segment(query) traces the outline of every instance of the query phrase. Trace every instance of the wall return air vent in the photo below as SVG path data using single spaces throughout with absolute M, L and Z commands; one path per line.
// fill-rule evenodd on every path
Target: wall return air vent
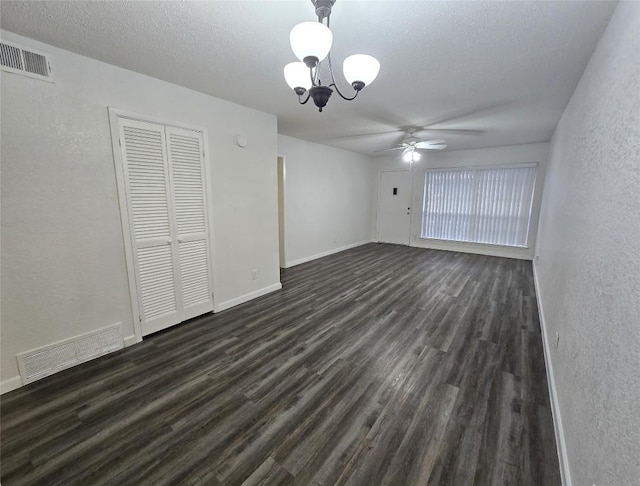
M 40 348 L 23 353 L 17 355 L 18 366 L 21 378 L 23 384 L 27 384 L 50 375 L 59 371 L 123 348 L 124 344 L 121 323 L 81 335 Z
M 2 70 L 13 73 L 20 74 L 42 80 L 53 82 L 52 70 L 50 60 L 48 55 L 41 52 L 2 40 L 0 43 L 0 62 Z

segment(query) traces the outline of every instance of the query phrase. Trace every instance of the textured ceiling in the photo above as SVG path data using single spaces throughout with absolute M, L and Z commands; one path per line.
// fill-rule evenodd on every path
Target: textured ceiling
M 394 145 L 404 137 L 400 132 L 374 135 L 407 126 L 428 126 L 446 131 L 421 133 L 422 138 L 445 138 L 451 150 L 548 141 L 616 5 L 612 2 L 488 2 L 367 1 L 337 0 L 330 23 L 334 35 L 333 62 L 340 72 L 343 59 L 353 53 L 368 53 L 378 58 L 382 66 L 378 79 L 353 102 L 342 101 L 334 94 L 323 114 L 310 104 L 301 107 L 283 79 L 282 67 L 295 59 L 288 44 L 289 31 L 297 22 L 314 19 L 313 5 L 307 0 L 287 1 L 139 2 L 94 1 L 0 2 L 1 28 L 80 54 L 277 115 L 282 134 L 369 154 Z M 350 89 L 340 73 L 337 80 L 345 90 Z M 446 132 L 463 128 L 472 132 Z

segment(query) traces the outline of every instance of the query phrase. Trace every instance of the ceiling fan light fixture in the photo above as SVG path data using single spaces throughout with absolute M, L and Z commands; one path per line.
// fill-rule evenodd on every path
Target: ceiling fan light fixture
M 294 53 L 299 60 L 304 62 L 310 68 L 316 67 L 317 63 L 326 58 L 331 48 L 333 37 L 331 30 L 325 25 L 319 22 L 308 21 L 300 23 L 293 27 L 290 33 L 290 41 L 291 47 Z
M 290 88 L 294 90 L 296 94 L 301 95 L 313 85 L 309 74 L 309 70 L 304 62 L 293 62 L 288 64 L 284 68 L 284 76 L 286 81 Z
M 405 162 L 416 162 L 420 160 L 421 156 L 415 149 L 406 149 L 404 152 L 402 157 Z
M 358 91 L 366 86 L 370 85 L 376 78 L 380 69 L 380 64 L 378 60 L 372 56 L 364 54 L 355 54 L 346 58 L 343 63 L 343 70 L 346 80 Z

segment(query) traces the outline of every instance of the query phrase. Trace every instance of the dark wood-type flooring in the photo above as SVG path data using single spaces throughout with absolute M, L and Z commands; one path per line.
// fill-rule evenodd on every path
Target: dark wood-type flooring
M 370 244 L 282 271 L 283 290 L 224 312 L 195 319 L 145 339 L 143 343 L 65 371 L 5 395 L 1 398 L 1 484 L 163 485 L 192 484 L 216 485 L 335 484 L 362 485 L 557 485 L 560 481 L 531 266 L 525 261 L 380 244 Z

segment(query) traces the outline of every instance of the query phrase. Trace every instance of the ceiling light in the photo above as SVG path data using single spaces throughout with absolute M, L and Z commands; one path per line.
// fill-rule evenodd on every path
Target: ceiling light
M 420 160 L 421 156 L 415 149 L 411 148 L 412 149 L 406 149 L 403 154 L 403 160 L 406 162 L 416 162 Z
M 356 54 L 348 57 L 343 63 L 343 69 L 344 75 L 348 82 L 356 89 L 356 83 L 363 83 L 363 85 L 369 85 L 376 78 L 380 68 L 380 63 L 373 56 L 362 54 Z
M 336 0 L 312 0 L 319 22 L 303 22 L 295 26 L 290 32 L 290 41 L 293 52 L 301 62 L 296 62 L 286 65 L 284 69 L 285 80 L 298 96 L 300 104 L 305 104 L 311 97 L 321 113 L 332 94 L 334 88 L 341 97 L 346 100 L 353 100 L 364 87 L 372 83 L 378 75 L 380 64 L 374 57 L 363 54 L 351 55 L 344 60 L 343 69 L 345 78 L 351 85 L 355 93 L 350 97 L 343 95 L 336 84 L 331 63 L 330 51 L 332 44 L 333 36 L 329 27 L 331 10 Z M 321 64 L 326 57 L 328 73 L 331 82 L 327 85 L 323 85 L 320 79 Z M 307 92 L 306 99 L 302 99 Z
M 294 54 L 310 68 L 316 67 L 317 63 L 326 58 L 331 48 L 333 36 L 331 30 L 323 24 L 318 22 L 307 21 L 296 25 L 290 32 L 290 44 Z
M 304 94 L 305 91 L 311 88 L 312 84 L 307 66 L 302 62 L 293 62 L 288 64 L 284 68 L 284 74 L 287 84 L 300 95 Z

